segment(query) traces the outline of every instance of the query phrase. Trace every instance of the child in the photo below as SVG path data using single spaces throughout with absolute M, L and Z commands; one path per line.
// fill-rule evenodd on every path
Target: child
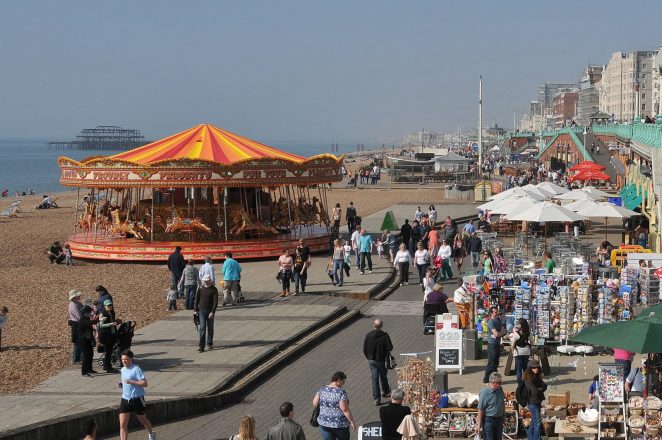
M 177 299 L 178 293 L 176 289 L 172 286 L 171 287 L 167 293 L 167 299 L 169 303 L 168 307 L 168 311 L 176 311 L 177 309 Z
M 4 305 L 0 311 L 0 351 L 2 351 L 2 329 L 6 324 L 8 320 L 8 315 L 9 309 L 5 306 Z
M 65 244 L 64 249 L 65 260 L 66 266 L 72 266 L 74 265 L 72 259 L 72 254 L 69 243 Z
M 599 376 L 595 375 L 589 388 L 589 398 L 588 400 L 591 408 L 598 409 L 598 396 L 597 391 Z
M 334 257 L 330 256 L 327 263 L 326 272 L 329 277 L 334 284 L 335 284 L 334 279 L 334 275 L 335 271 L 334 270 L 333 258 Z
M 380 240 L 378 240 L 376 244 L 379 259 L 382 259 L 383 257 L 384 249 L 384 245 L 382 241 Z
M 344 263 L 343 265 L 346 276 L 349 277 L 350 275 L 351 262 L 352 250 L 349 240 L 344 240 Z

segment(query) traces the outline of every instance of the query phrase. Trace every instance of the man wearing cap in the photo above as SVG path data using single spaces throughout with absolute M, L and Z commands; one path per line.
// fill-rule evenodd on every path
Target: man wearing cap
M 83 307 L 80 300 L 81 292 L 77 290 L 73 289 L 69 291 L 68 298 L 69 298 L 68 315 L 68 323 L 71 328 L 71 341 L 73 345 L 72 362 L 75 364 L 81 362 L 81 351 L 78 342 L 78 330 L 77 326 L 81 316 L 81 311 Z
M 117 369 L 113 368 L 112 363 L 112 355 L 113 347 L 116 337 L 118 322 L 116 319 L 114 310 L 112 300 L 108 299 L 103 302 L 104 308 L 99 318 L 98 330 L 100 343 L 104 344 L 104 359 L 103 363 L 104 371 L 108 373 L 118 373 Z
M 223 292 L 223 306 L 229 304 L 236 305 L 237 303 L 238 291 L 239 293 L 238 287 L 241 277 L 241 267 L 237 261 L 232 258 L 232 252 L 226 252 L 225 255 L 226 259 L 223 264 L 222 271 L 224 285 Z
M 208 349 L 212 350 L 213 346 L 214 320 L 215 311 L 218 306 L 218 290 L 213 284 L 210 276 L 206 274 L 203 278 L 203 285 L 197 292 L 194 304 L 194 313 L 199 316 L 200 323 L 199 332 L 199 352 L 204 352 L 206 340 Z
M 481 427 L 483 430 L 483 436 L 484 440 L 501 440 L 503 435 L 503 426 L 505 411 L 505 396 L 501 386 L 502 382 L 502 376 L 497 372 L 492 372 L 489 377 L 489 383 L 479 392 L 478 413 L 476 427 L 476 434 L 480 433 Z

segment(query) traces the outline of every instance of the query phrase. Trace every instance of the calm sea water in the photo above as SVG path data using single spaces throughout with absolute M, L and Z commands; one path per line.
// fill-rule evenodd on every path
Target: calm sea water
M 57 162 L 58 156 L 67 156 L 77 161 L 95 155 L 111 155 L 117 153 L 109 150 L 48 150 L 47 140 L 17 141 L 6 141 L 0 140 L 0 190 L 8 189 L 12 197 L 16 191 L 21 192 L 29 188 L 33 189 L 36 193 L 49 193 L 72 189 L 59 185 L 59 173 Z M 270 144 L 279 149 L 304 156 L 331 152 L 331 143 L 324 145 L 311 145 L 297 142 L 288 144 L 276 143 Z M 355 147 L 340 145 L 340 153 L 356 150 Z

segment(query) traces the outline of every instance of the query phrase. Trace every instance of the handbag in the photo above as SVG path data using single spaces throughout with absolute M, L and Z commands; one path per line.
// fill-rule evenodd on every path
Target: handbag
M 397 366 L 396 360 L 394 356 L 389 352 L 386 357 L 386 368 L 390 370 L 395 369 Z
M 314 407 L 310 420 L 310 425 L 313 427 L 319 427 L 319 425 L 317 419 L 318 417 L 320 412 L 320 408 L 319 403 L 318 405 Z
M 283 274 L 283 273 L 279 271 L 278 273 L 277 271 L 276 279 L 277 281 L 281 281 Z

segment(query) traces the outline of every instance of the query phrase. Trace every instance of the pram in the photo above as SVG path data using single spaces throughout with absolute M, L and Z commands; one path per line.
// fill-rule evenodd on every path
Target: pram
M 424 304 L 423 319 L 423 335 L 434 334 L 435 330 L 435 319 L 437 315 L 442 313 L 442 308 L 440 304 Z
M 432 277 L 435 282 L 438 282 L 441 274 L 442 261 L 443 261 L 441 257 L 435 257 L 432 262 L 432 264 L 430 267 L 432 271 Z
M 125 321 L 118 327 L 115 341 L 112 348 L 111 365 L 118 369 L 122 367 L 121 358 L 121 354 L 123 350 L 131 348 L 133 336 L 134 336 L 134 330 L 136 323 L 133 321 Z M 104 360 L 104 355 L 106 348 L 103 344 L 99 343 L 96 351 L 101 354 L 97 362 L 99 366 L 103 366 Z

